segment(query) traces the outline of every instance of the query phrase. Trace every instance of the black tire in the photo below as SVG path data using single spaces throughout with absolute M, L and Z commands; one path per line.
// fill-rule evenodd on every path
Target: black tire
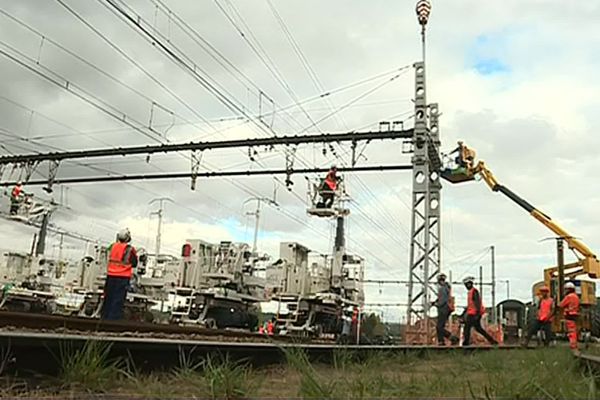
M 209 329 L 217 329 L 218 327 L 216 320 L 212 318 L 207 318 L 204 323 L 205 327 Z

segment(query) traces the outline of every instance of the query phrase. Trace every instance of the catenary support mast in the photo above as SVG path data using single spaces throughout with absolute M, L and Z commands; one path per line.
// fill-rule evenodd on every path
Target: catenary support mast
M 437 104 L 427 104 L 426 95 L 425 50 L 425 32 L 431 8 L 429 1 L 419 0 L 416 10 L 421 30 L 423 49 L 423 61 L 415 63 L 415 125 L 413 133 L 413 180 L 409 284 L 408 293 L 407 324 L 412 325 L 419 319 L 425 319 L 425 336 L 430 337 L 428 317 L 434 288 L 433 283 L 440 270 L 441 255 L 440 246 L 441 231 L 440 222 L 440 192 L 441 186 L 439 172 L 440 166 L 439 146 L 440 146 L 438 121 L 439 109 Z

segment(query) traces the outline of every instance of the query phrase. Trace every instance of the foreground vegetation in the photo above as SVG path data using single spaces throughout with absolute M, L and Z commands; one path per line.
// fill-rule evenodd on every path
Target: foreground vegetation
M 20 397 L 93 398 L 99 395 L 131 399 L 157 398 L 205 398 L 218 399 L 255 398 L 336 398 L 347 399 L 443 397 L 482 399 L 499 398 L 600 399 L 599 380 L 593 373 L 582 368 L 566 348 L 531 350 L 497 350 L 468 354 L 457 352 L 452 354 L 432 353 L 417 356 L 374 353 L 360 360 L 350 353 L 342 351 L 336 354 L 332 365 L 310 364 L 303 352 L 288 352 L 287 364 L 254 369 L 247 365 L 220 358 L 208 358 L 195 364 L 182 354 L 179 368 L 169 372 L 142 374 L 124 360 L 109 360 L 107 347 L 90 345 L 79 351 L 62 351 L 60 355 L 62 370 L 59 377 L 42 379 L 35 382 L 6 377 L 0 391 L 0 397 Z

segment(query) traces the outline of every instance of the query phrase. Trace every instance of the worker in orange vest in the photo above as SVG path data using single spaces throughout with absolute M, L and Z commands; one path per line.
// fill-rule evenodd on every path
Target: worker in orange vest
M 104 302 L 102 310 L 102 318 L 108 320 L 118 320 L 122 318 L 124 305 L 131 279 L 133 275 L 133 270 L 137 267 L 138 259 L 135 248 L 128 243 L 131 241 L 131 235 L 128 229 L 123 229 L 117 233 L 117 240 L 109 249 L 109 256 L 107 268 L 107 276 L 104 288 Z
M 578 296 L 575 291 L 575 285 L 571 282 L 567 282 L 564 287 L 567 294 L 561 302 L 559 307 L 563 310 L 569 343 L 572 350 L 577 351 L 578 343 L 577 320 L 579 315 L 580 305 L 580 301 Z
M 333 204 L 335 195 L 335 191 L 337 190 L 338 183 L 340 179 L 337 175 L 337 168 L 334 164 L 330 169 L 328 173 L 321 186 L 320 195 L 321 195 L 323 208 L 331 208 Z
M 274 333 L 274 325 L 272 320 L 269 320 L 267 323 L 267 334 L 269 335 L 273 335 Z
M 482 316 L 485 314 L 485 311 L 479 291 L 474 286 L 475 277 L 468 277 L 463 280 L 463 282 L 468 291 L 468 302 L 463 319 L 465 323 L 464 330 L 463 346 L 470 346 L 470 341 L 471 329 L 473 328 L 487 340 L 491 344 L 497 344 L 499 343 L 482 328 L 481 323 Z
M 22 182 L 19 181 L 13 188 L 11 192 L 10 203 L 10 215 L 16 215 L 18 212 L 20 202 L 21 204 L 23 191 L 22 185 Z
M 550 291 L 547 286 L 543 286 L 540 290 L 540 297 L 538 307 L 537 318 L 530 328 L 522 346 L 527 347 L 532 336 L 541 330 L 544 334 L 544 346 L 549 346 L 552 334 L 552 321 L 554 313 L 554 301 L 550 296 Z

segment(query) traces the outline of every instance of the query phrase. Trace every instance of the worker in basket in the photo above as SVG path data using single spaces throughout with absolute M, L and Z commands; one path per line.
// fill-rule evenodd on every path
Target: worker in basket
M 10 201 L 10 215 L 17 215 L 20 205 L 23 200 L 25 194 L 23 190 L 23 186 L 20 180 L 13 188 L 11 192 Z
M 321 202 L 318 204 L 319 208 L 330 208 L 333 206 L 335 194 L 336 191 L 341 178 L 337 176 L 337 168 L 334 164 L 330 169 L 325 179 L 321 183 L 319 189 L 319 193 L 321 197 Z
M 578 350 L 578 343 L 577 320 L 579 316 L 580 305 L 580 301 L 575 289 L 575 285 L 571 282 L 567 282 L 564 287 L 566 295 L 560 304 L 560 308 L 563 310 L 568 339 L 571 350 L 576 351 Z
M 495 345 L 499 343 L 486 331 L 485 331 L 481 325 L 481 320 L 485 312 L 485 308 L 483 305 L 481 296 L 478 290 L 474 286 L 474 282 L 475 278 L 470 276 L 465 278 L 463 282 L 468 292 L 468 299 L 467 308 L 463 314 L 464 328 L 464 333 L 463 346 L 470 346 L 471 329 L 473 328 L 487 340 L 491 344 Z
M 472 169 L 474 165 L 475 155 L 476 157 L 476 152 L 472 149 L 466 146 L 462 141 L 458 141 L 458 147 L 449 153 L 450 154 L 458 153 L 454 160 L 457 168 Z
M 524 342 L 522 346 L 527 347 L 532 336 L 541 330 L 544 334 L 544 346 L 548 347 L 552 336 L 552 321 L 554 313 L 554 301 L 552 297 L 550 297 L 550 290 L 547 286 L 543 286 L 539 292 L 540 297 L 538 306 L 537 317 L 533 324 L 530 327 Z
M 128 229 L 124 229 L 118 232 L 116 242 L 111 245 L 109 249 L 109 258 L 107 268 L 107 276 L 104 287 L 104 301 L 102 311 L 102 318 L 108 320 L 117 320 L 122 319 L 124 306 L 128 290 L 133 274 L 133 269 L 137 267 L 138 263 L 138 257 L 135 248 L 129 244 L 131 241 L 131 235 Z

